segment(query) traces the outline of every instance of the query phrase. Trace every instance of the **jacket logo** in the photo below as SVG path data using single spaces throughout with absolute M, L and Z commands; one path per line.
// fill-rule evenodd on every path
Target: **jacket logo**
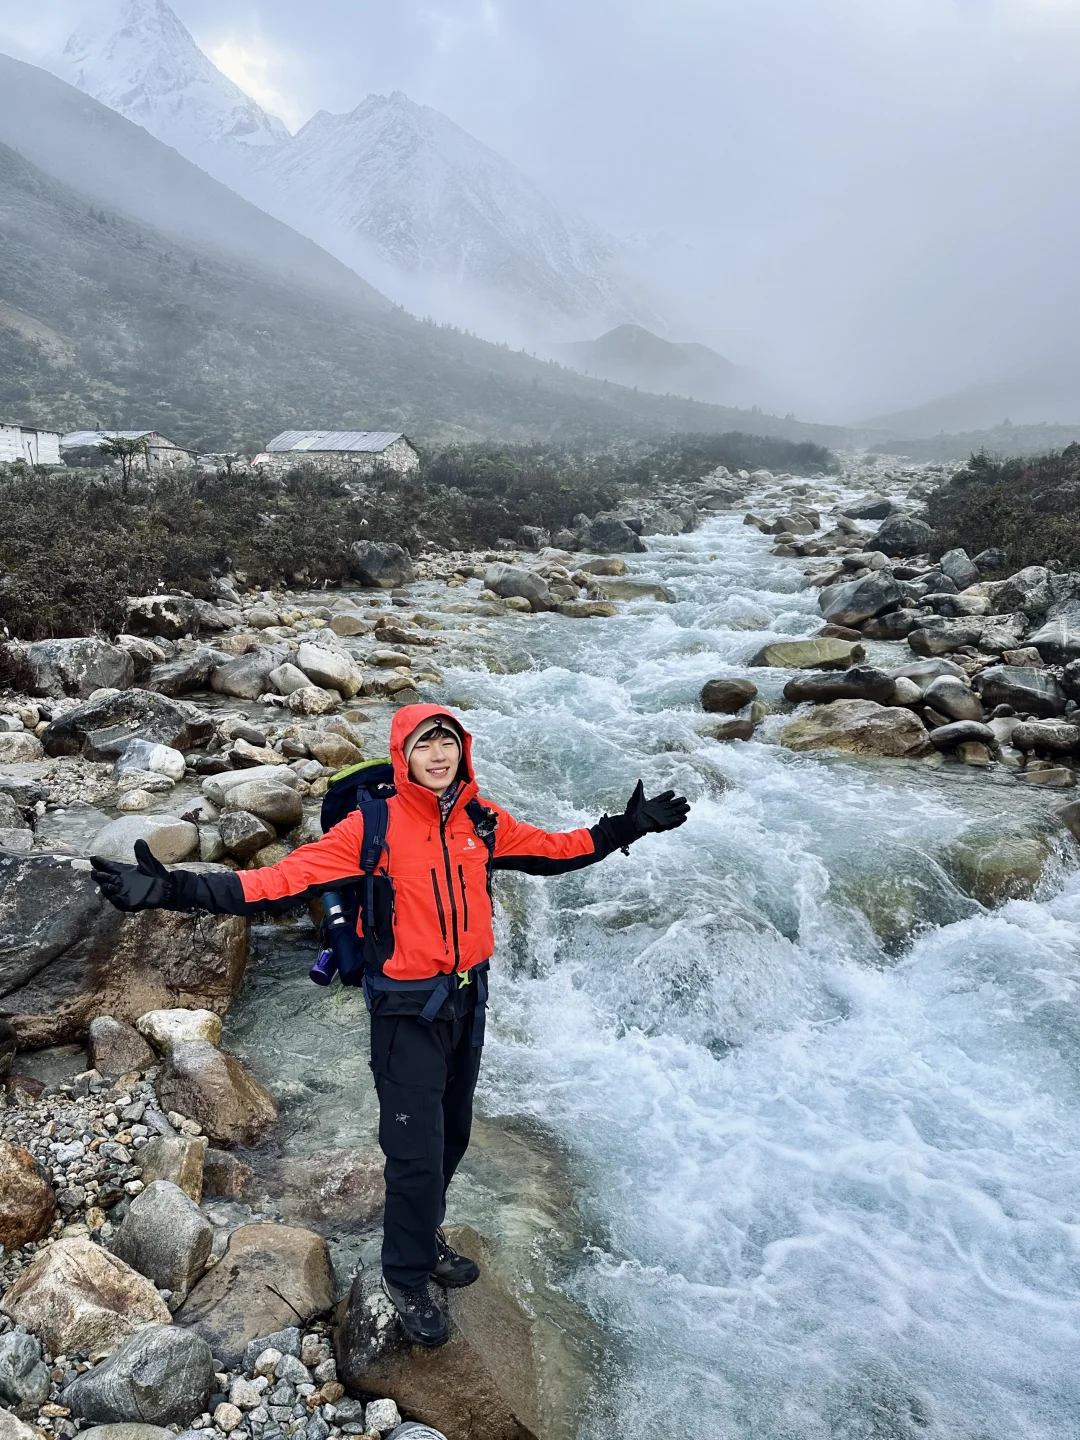
M 476 844 L 474 839 L 472 837 L 468 837 L 466 843 L 466 848 L 476 848 Z
M 410 1117 L 406 1114 L 398 1113 L 395 1118 L 398 1123 L 407 1124 Z

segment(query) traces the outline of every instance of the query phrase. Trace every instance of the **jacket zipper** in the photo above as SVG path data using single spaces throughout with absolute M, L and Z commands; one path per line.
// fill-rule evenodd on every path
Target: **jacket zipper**
M 463 930 L 468 931 L 468 905 L 467 896 L 463 866 L 459 864 L 458 869 L 458 874 L 462 901 L 463 915 Z
M 454 971 L 460 971 L 460 957 L 457 908 L 455 902 L 451 862 L 446 841 L 446 821 L 440 818 L 440 838 L 442 845 L 444 860 L 446 881 L 449 898 L 454 951 Z
M 439 888 L 436 870 L 433 866 L 430 871 L 438 917 L 441 929 L 444 946 L 444 950 L 448 951 L 447 938 L 448 940 L 444 907 Z

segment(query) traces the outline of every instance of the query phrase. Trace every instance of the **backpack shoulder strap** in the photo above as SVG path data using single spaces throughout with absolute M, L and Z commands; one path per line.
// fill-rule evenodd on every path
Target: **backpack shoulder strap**
M 389 808 L 387 798 L 372 797 L 361 801 L 357 806 L 363 820 L 363 835 L 360 858 L 360 869 L 365 878 L 365 930 L 374 926 L 374 881 L 376 869 L 386 847 L 386 837 L 389 821 Z

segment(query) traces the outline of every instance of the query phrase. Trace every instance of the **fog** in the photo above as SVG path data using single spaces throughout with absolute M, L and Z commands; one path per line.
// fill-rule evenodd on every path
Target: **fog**
M 553 197 L 625 238 L 629 259 L 665 298 L 671 338 L 700 340 L 777 378 L 800 416 L 848 420 L 929 400 L 952 389 L 1022 371 L 1073 345 L 1080 293 L 1074 254 L 1080 196 L 1076 137 L 1080 106 L 1080 0 L 633 0 L 307 0 L 173 0 L 174 8 L 206 53 L 293 128 L 318 109 L 349 110 L 368 92 L 398 89 L 437 108 L 520 166 Z M 25 59 L 40 58 L 86 15 L 89 5 L 0 0 L 0 45 Z

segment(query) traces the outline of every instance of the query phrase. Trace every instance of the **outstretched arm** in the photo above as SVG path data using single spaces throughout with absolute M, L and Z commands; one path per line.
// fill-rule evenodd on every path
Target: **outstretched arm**
M 674 829 L 684 823 L 689 813 L 689 803 L 669 790 L 647 801 L 640 779 L 624 812 L 614 816 L 604 815 L 594 826 L 567 832 L 548 832 L 516 819 L 499 808 L 493 868 L 497 870 L 517 870 L 536 875 L 556 875 L 580 869 L 604 859 L 614 851 L 626 848 L 647 833 Z

